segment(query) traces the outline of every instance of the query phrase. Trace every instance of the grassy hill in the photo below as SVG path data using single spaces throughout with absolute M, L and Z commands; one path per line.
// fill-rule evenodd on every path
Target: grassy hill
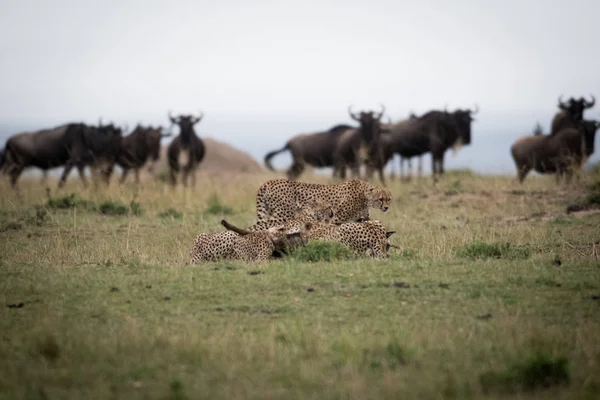
M 263 264 L 227 262 L 190 266 L 184 265 L 196 234 L 221 229 L 219 222 L 223 217 L 239 226 L 253 223 L 255 192 L 262 182 L 277 175 L 239 175 L 224 180 L 200 174 L 195 190 L 172 189 L 161 183 L 145 181 L 139 189 L 132 183 L 101 190 L 84 189 L 74 176 L 62 191 L 48 194 L 36 179 L 24 180 L 20 197 L 3 181 L 0 186 L 0 398 L 271 399 L 345 398 L 370 399 L 497 398 L 517 394 L 521 398 L 597 398 L 600 394 L 600 218 L 600 189 L 592 186 L 599 177 L 588 175 L 572 186 L 556 185 L 552 177 L 531 177 L 521 186 L 511 177 L 478 176 L 467 171 L 449 172 L 435 188 L 429 178 L 407 184 L 392 181 L 393 206 L 386 215 L 374 210 L 372 217 L 383 222 L 398 247 L 387 260 L 337 260 L 310 263 L 290 258 Z M 328 183 L 327 177 L 306 175 L 302 180 Z

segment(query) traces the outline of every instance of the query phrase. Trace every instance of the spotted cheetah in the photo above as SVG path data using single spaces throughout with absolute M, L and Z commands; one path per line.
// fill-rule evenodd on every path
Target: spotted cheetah
M 306 206 L 313 202 L 317 202 L 331 205 L 337 212 L 331 222 L 338 224 L 348 222 L 354 222 L 364 220 L 369 220 L 369 214 L 370 208 L 377 208 L 384 212 L 389 209 L 391 201 L 391 192 L 386 188 L 377 188 L 367 182 L 356 179 L 352 179 L 339 184 L 331 185 L 308 183 L 284 179 L 267 180 L 259 189 L 256 197 L 257 219 L 256 226 L 261 229 L 270 224 L 283 224 L 295 217 L 297 208 Z
M 317 222 L 312 224 L 307 227 L 306 235 L 309 242 L 315 240 L 333 241 L 341 243 L 350 248 L 356 256 L 361 256 L 365 255 L 377 258 L 386 257 L 390 247 L 398 248 L 390 242 L 389 237 L 396 231 L 386 231 L 382 224 L 378 221 L 370 220 L 372 221 L 355 222 L 345 223 L 338 225 Z
M 305 227 L 296 225 L 291 228 L 281 226 L 259 231 L 251 231 L 235 228 L 230 229 L 228 223 L 224 220 L 220 223 L 229 230 L 221 232 L 202 233 L 195 238 L 194 244 L 190 252 L 190 259 L 189 264 L 196 264 L 201 262 L 214 261 L 222 259 L 238 259 L 248 261 L 263 261 L 269 259 L 273 252 L 280 251 L 288 247 L 302 246 L 306 241 L 305 236 Z
M 284 225 L 289 227 L 294 226 L 299 227 L 305 222 L 314 222 L 333 223 L 337 211 L 330 205 L 322 202 L 310 200 L 306 205 L 302 205 L 298 204 L 293 218 L 285 221 Z M 280 218 L 276 217 L 271 217 L 265 221 L 258 222 L 252 226 L 247 230 L 256 231 L 267 229 L 276 226 L 280 226 L 282 223 Z

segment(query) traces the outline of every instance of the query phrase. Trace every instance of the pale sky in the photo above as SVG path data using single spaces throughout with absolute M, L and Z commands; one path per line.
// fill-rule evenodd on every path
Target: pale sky
M 249 134 L 244 124 L 256 123 L 251 133 L 269 139 L 277 129 L 278 139 L 271 148 L 280 147 L 287 138 L 301 131 L 324 128 L 340 122 L 350 123 L 346 109 L 352 103 L 356 109 L 387 106 L 388 114 L 397 121 L 412 111 L 419 113 L 435 108 L 472 107 L 476 101 L 481 109 L 473 134 L 487 129 L 530 132 L 538 117 L 547 130 L 559 94 L 578 97 L 592 93 L 600 98 L 600 0 L 437 0 L 423 1 L 345 0 L 213 1 L 101 0 L 2 0 L 0 16 L 0 122 L 59 123 L 70 121 L 96 122 L 99 116 L 111 121 L 167 123 L 166 110 L 189 113 L 201 108 L 207 115 L 198 128 L 225 139 Z M 600 119 L 600 103 L 585 116 Z

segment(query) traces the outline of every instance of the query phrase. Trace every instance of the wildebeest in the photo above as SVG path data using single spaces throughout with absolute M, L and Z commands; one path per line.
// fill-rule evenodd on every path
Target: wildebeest
M 59 182 L 59 187 L 63 186 L 71 169 L 76 165 L 83 183 L 87 185 L 84 173 L 84 167 L 88 165 L 101 169 L 100 162 L 110 164 L 119 150 L 121 130 L 111 125 L 91 127 L 81 123 L 70 123 L 50 129 L 16 134 L 8 139 L 3 156 L 0 162 L 0 169 L 9 175 L 12 187 L 17 190 L 17 181 L 22 172 L 29 167 L 37 167 L 44 171 L 65 165 L 65 169 Z
M 585 109 L 592 108 L 595 104 L 595 99 L 593 95 L 591 95 L 592 101 L 588 102 L 582 97 L 575 99 L 572 96 L 566 103 L 562 101 L 562 96 L 559 97 L 558 102 L 558 108 L 561 110 L 555 114 L 552 121 L 550 134 L 554 134 L 565 128 L 576 127 L 577 123 L 583 120 L 583 114 Z
M 529 172 L 533 169 L 537 172 L 543 174 L 556 173 L 557 183 L 564 174 L 568 183 L 571 178 L 574 170 L 579 169 L 588 157 L 593 153 L 596 131 L 600 126 L 600 121 L 583 120 L 578 123 L 577 128 L 566 128 L 552 135 L 527 136 L 517 140 L 511 147 L 511 154 L 517 168 L 517 179 L 522 183 Z
M 450 147 L 455 146 L 460 142 L 466 145 L 471 144 L 471 122 L 475 119 L 471 116 L 479 111 L 477 105 L 475 110 L 465 109 L 458 109 L 453 112 L 439 111 L 435 110 L 430 111 L 419 117 L 401 121 L 395 124 L 383 126 L 391 132 L 382 134 L 383 165 L 397 153 L 402 157 L 409 158 L 431 152 L 432 156 L 432 172 L 434 181 L 445 172 L 443 163 L 445 153 Z
M 285 151 L 289 150 L 293 159 L 292 164 L 287 171 L 287 177 L 292 180 L 297 179 L 305 168 L 306 164 L 319 168 L 334 166 L 334 153 L 338 142 L 343 133 L 354 127 L 344 124 L 339 124 L 325 131 L 320 132 L 299 134 L 289 139 L 283 148 L 267 153 L 264 158 L 264 163 L 269 170 L 275 171 L 271 163 L 271 159 L 276 155 Z
M 374 168 L 378 170 L 381 182 L 385 185 L 385 179 L 383 173 L 383 168 L 380 168 L 382 156 L 383 158 L 380 138 L 382 129 L 380 121 L 385 111 L 385 107 L 381 104 L 381 111 L 378 113 L 371 111 L 362 111 L 357 114 L 353 113 L 350 105 L 348 112 L 351 118 L 359 123 L 359 127 L 346 130 L 342 135 L 336 147 L 334 157 L 334 177 L 338 175 L 341 179 L 345 179 L 346 173 L 346 165 L 351 168 L 353 178 L 359 178 L 360 174 L 360 165 L 364 162 L 366 166 L 366 171 L 367 179 L 371 179 L 373 174 Z
M 170 171 L 170 182 L 174 187 L 176 184 L 176 174 L 182 171 L 183 174 L 182 179 L 183 186 L 187 186 L 188 177 L 191 173 L 192 181 L 192 186 L 195 186 L 196 179 L 195 174 L 195 170 L 202 161 L 205 154 L 205 147 L 203 141 L 195 134 L 194 125 L 200 122 L 205 114 L 202 111 L 198 117 L 191 115 L 181 115 L 174 118 L 169 110 L 168 117 L 171 123 L 179 126 L 180 132 L 178 136 L 169 144 L 167 151 L 168 162 Z M 187 154 L 187 163 L 180 165 L 179 160 L 180 154 Z
M 123 129 L 112 124 L 104 125 L 100 124 L 96 127 L 79 124 L 79 129 L 68 132 L 66 136 L 66 143 L 68 155 L 63 172 L 58 184 L 59 188 L 63 186 L 72 168 L 77 167 L 80 173 L 80 175 L 85 186 L 86 182 L 83 171 L 85 166 L 90 166 L 92 173 L 96 171 L 100 172 L 101 177 L 105 184 L 108 184 L 111 172 L 116 161 L 116 157 L 120 153 Z
M 116 164 L 122 168 L 122 174 L 120 179 L 120 183 L 124 182 L 130 170 L 134 170 L 136 184 L 140 182 L 139 172 L 149 158 L 154 164 L 158 161 L 160 154 L 160 142 L 162 138 L 171 136 L 171 133 L 163 134 L 160 126 L 155 128 L 151 126 L 145 127 L 138 124 L 131 133 L 123 138 L 121 144 L 121 149 L 116 159 Z

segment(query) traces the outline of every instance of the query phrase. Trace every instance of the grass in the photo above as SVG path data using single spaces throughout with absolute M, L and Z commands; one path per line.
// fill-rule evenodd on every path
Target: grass
M 390 238 L 399 248 L 384 260 L 346 258 L 342 250 L 316 243 L 289 256 L 263 265 L 229 261 L 193 266 L 184 265 L 195 235 L 203 231 L 223 230 L 219 223 L 224 214 L 234 225 L 247 226 L 254 222 L 254 196 L 260 183 L 277 175 L 234 177 L 225 183 L 200 174 L 195 191 L 148 180 L 140 188 L 112 183 L 107 190 L 84 189 L 76 178 L 69 181 L 64 189 L 48 197 L 35 179 L 24 179 L 20 197 L 11 191 L 6 181 L 1 181 L 0 214 L 0 398 L 265 399 L 347 398 L 352 399 L 525 398 L 542 399 L 598 398 L 600 387 L 600 213 L 588 209 L 566 215 L 566 206 L 587 200 L 594 180 L 589 176 L 571 186 L 556 186 L 552 177 L 529 177 L 522 187 L 511 177 L 494 177 L 466 174 L 444 178 L 434 187 L 429 179 L 403 184 L 392 181 L 393 205 L 386 215 L 374 210 L 372 216 L 397 233 Z M 113 202 L 111 217 L 97 211 L 106 200 Z M 307 176 L 303 180 L 327 182 L 327 178 Z M 132 198 L 142 212 L 134 212 Z

